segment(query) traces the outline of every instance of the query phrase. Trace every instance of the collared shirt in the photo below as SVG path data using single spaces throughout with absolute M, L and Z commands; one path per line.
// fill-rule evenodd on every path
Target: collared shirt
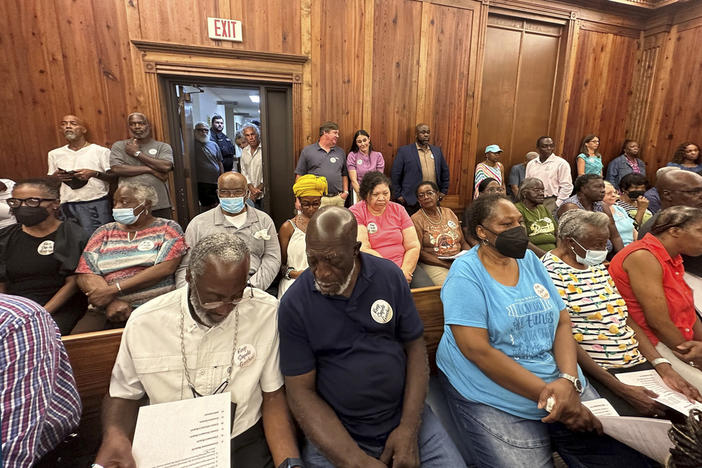
M 371 171 L 384 172 L 385 162 L 381 153 L 376 151 L 371 151 L 369 155 L 365 155 L 359 151 L 357 152 L 349 152 L 346 160 L 347 170 L 356 170 L 358 183 L 360 184 L 365 174 Z
M 228 233 L 238 235 L 247 245 L 251 253 L 250 262 L 249 281 L 254 287 L 264 290 L 268 288 L 280 269 L 281 263 L 281 255 L 275 226 L 269 215 L 250 206 L 246 208 L 246 222 L 238 228 L 226 221 L 219 204 L 216 207 L 201 214 L 192 219 L 187 228 L 185 234 L 186 243 L 190 246 L 195 246 L 199 240 L 211 234 L 218 233 Z M 186 284 L 185 277 L 186 269 L 189 263 L 190 251 L 182 261 L 176 273 L 176 287 L 181 287 Z
M 663 274 L 662 285 L 670 319 L 680 332 L 685 340 L 691 340 L 694 334 L 693 327 L 696 317 L 692 289 L 685 283 L 683 260 L 681 256 L 671 257 L 661 242 L 654 236 L 648 233 L 641 239 L 632 243 L 615 255 L 610 264 L 609 271 L 628 307 L 630 315 L 643 330 L 654 346 L 660 341 L 648 325 L 642 308 L 633 292 L 628 274 L 624 271 L 623 263 L 630 254 L 638 250 L 647 250 L 659 261 Z
M 296 168 L 294 173 L 300 176 L 307 174 L 312 174 L 325 177 L 327 179 L 329 196 L 334 196 L 344 191 L 343 186 L 343 177 L 348 175 L 345 162 L 346 156 L 343 150 L 337 146 L 332 147 L 328 152 L 316 142 L 303 148 Z
M 257 187 L 263 184 L 262 149 L 262 145 L 259 143 L 258 147 L 253 152 L 250 145 L 243 149 L 241 159 L 241 172 L 246 178 L 248 183 Z
M 51 175 L 59 169 L 63 169 L 67 171 L 88 169 L 106 173 L 110 168 L 110 149 L 94 144 L 90 144 L 75 151 L 70 149 L 68 145 L 52 150 L 48 153 L 48 174 Z M 61 183 L 60 196 L 62 203 L 91 201 L 108 195 L 109 186 L 107 182 L 96 177 L 91 177 L 85 186 L 78 189 L 72 189 L 66 183 Z
M 540 179 L 544 185 L 545 197 L 557 196 L 557 205 L 559 206 L 570 196 L 573 189 L 571 170 L 570 166 L 566 160 L 552 153 L 544 162 L 541 162 L 540 157 L 535 158 L 526 165 L 525 177 L 534 177 Z
M 192 318 L 188 303 L 188 287 L 183 287 L 153 300 L 134 311 L 127 322 L 111 377 L 109 392 L 111 397 L 135 400 L 147 395 L 151 404 L 190 399 L 193 395 L 185 376 L 181 346 L 181 317 L 183 321 L 183 338 L 189 375 L 196 391 L 202 395 L 211 395 L 227 378 L 234 349 L 236 320 L 234 311 L 220 323 L 210 328 L 200 325 Z M 227 389 L 236 408 L 231 436 L 235 437 L 251 427 L 261 418 L 262 392 L 274 392 L 283 386 L 283 380 L 279 367 L 279 339 L 276 325 L 277 299 L 255 288 L 251 298 L 251 288 L 245 289 L 242 302 L 237 305 L 239 320 L 233 367 Z
M 616 189 L 619 189 L 619 183 L 624 176 L 631 173 L 638 173 L 642 175 L 646 175 L 646 167 L 644 162 L 636 157 L 635 164 L 628 160 L 627 156 L 623 154 L 611 160 L 607 168 L 606 180 L 610 182 Z
M 422 171 L 422 180 L 426 180 L 431 181 L 436 183 L 436 169 L 434 160 L 434 156 L 431 150 L 431 147 L 427 145 L 426 147 L 419 145 L 417 142 L 416 145 L 418 151 L 420 163 Z
M 204 143 L 195 140 L 195 157 L 197 181 L 203 183 L 216 184 L 220 173 L 220 163 L 223 163 L 222 155 L 218 145 L 214 142 L 208 140 Z
M 32 301 L 16 296 L 0 294 L 0 362 L 2 366 L 0 373 L 0 416 L 2 453 L 0 459 L 5 467 L 30 467 L 44 455 L 56 447 L 79 423 L 81 412 L 81 401 L 77 390 L 72 371 L 58 328 L 48 312 Z
M 403 345 L 422 336 L 423 327 L 406 281 L 400 269 L 389 261 L 360 252 L 361 269 L 350 297 L 322 295 L 315 287 L 313 275 L 309 269 L 303 272 L 282 297 L 279 312 L 279 327 L 281 351 L 281 370 L 285 376 L 301 375 L 316 369 L 316 391 L 329 404 L 351 436 L 357 441 L 384 445 L 387 436 L 400 422 L 404 394 L 407 360 Z
M 153 175 L 149 174 L 142 174 L 135 176 L 120 177 L 120 181 L 125 180 L 152 186 L 156 191 L 158 197 L 158 201 L 152 208 L 152 210 L 167 208 L 171 206 L 167 183 Z M 137 166 L 146 166 L 139 159 L 129 155 L 126 152 L 126 142 L 131 140 L 124 140 L 115 142 L 111 149 L 110 160 L 110 166 L 124 165 Z M 140 150 L 150 157 L 162 160 L 167 161 L 173 164 L 173 155 L 172 148 L 166 143 L 157 141 L 152 139 L 148 142 L 140 145 Z

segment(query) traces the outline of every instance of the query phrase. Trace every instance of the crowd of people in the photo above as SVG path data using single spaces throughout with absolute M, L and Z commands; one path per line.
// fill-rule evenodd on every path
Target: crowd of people
M 48 153 L 48 176 L 16 181 L 0 178 L 0 355 L 6 357 L 0 401 L 3 413 L 2 454 L 5 462 L 25 466 L 44 458 L 78 423 L 81 407 L 60 335 L 125 328 L 103 408 L 103 439 L 93 467 L 134 466 L 130 443 L 139 406 L 228 392 L 237 408 L 231 431 L 231 453 L 238 466 L 264 467 L 397 466 L 549 466 L 554 450 L 571 466 L 656 466 L 652 460 L 603 434 L 600 422 L 582 402 L 604 396 L 621 415 L 667 417 L 650 389 L 623 384 L 616 374 L 654 369 L 668 387 L 702 403 L 702 327 L 694 303 L 702 290 L 702 184 L 699 146 L 684 142 L 650 187 L 637 142 L 626 140 L 620 155 L 604 167 L 597 134 L 584 137 L 574 168 L 554 153 L 555 143 L 548 135 L 537 139 L 536 149 L 507 171 L 499 144 L 490 144 L 475 169 L 474 196 L 461 217 L 440 203 L 449 191 L 449 167 L 440 147 L 430 144 L 431 130 L 427 124 L 417 124 L 414 142 L 399 148 L 389 171 L 366 130 L 357 130 L 348 153 L 338 146 L 339 128 L 333 121 L 321 124 L 318 141 L 302 149 L 295 171 L 293 216 L 277 228 L 263 208 L 266 191 L 259 126 L 249 122 L 240 129 L 244 144 L 239 156 L 218 115 L 193 127 L 201 212 L 183 229 L 173 218 L 168 183 L 174 160 L 170 145 L 154 140 L 147 117 L 135 112 L 127 120 L 130 137 L 107 149 L 89 142 L 86 123 L 69 114 L 59 123 L 68 144 Z M 429 377 L 423 327 L 410 290 L 440 285 L 445 325 L 436 356 L 440 386 L 450 417 L 450 431 L 425 402 Z

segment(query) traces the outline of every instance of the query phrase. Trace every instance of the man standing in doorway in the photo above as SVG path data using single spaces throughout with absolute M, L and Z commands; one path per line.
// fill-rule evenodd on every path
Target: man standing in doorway
M 224 119 L 219 114 L 214 114 L 211 119 L 212 125 L 210 132 L 210 139 L 218 145 L 222 155 L 224 171 L 232 171 L 234 168 L 234 161 L 236 152 L 235 147 L 231 139 L 226 134 L 224 131 Z
M 109 182 L 112 177 L 107 175 L 110 168 L 110 149 L 88 142 L 86 138 L 87 128 L 81 119 L 73 115 L 64 115 L 59 126 L 68 144 L 48 152 L 48 174 L 57 177 L 62 181 L 60 193 L 62 211 L 65 217 L 77 223 L 90 235 L 100 226 L 112 221 L 110 200 L 108 198 Z
M 209 126 L 204 122 L 198 122 L 195 126 L 194 130 L 195 146 L 195 155 L 197 178 L 198 196 L 201 208 L 204 212 L 218 204 L 217 191 L 217 178 L 224 172 L 223 163 L 223 158 L 218 145 L 209 139 Z
M 328 121 L 321 125 L 319 131 L 319 141 L 303 148 L 295 171 L 296 179 L 305 174 L 312 174 L 325 177 L 328 183 L 328 194 L 322 198 L 322 206 L 331 205 L 343 207 L 348 194 L 348 174 L 345 162 L 346 156 L 345 151 L 336 145 L 339 137 L 339 126 L 334 122 Z
M 527 165 L 525 174 L 526 178 L 533 177 L 541 180 L 544 186 L 544 194 L 545 196 L 544 205 L 552 214 L 562 204 L 564 200 L 570 197 L 573 187 L 570 164 L 562 158 L 553 153 L 555 145 L 551 137 L 547 136 L 543 136 L 538 139 L 536 144 L 539 157 L 531 160 Z
M 151 186 L 156 190 L 158 202 L 152 209 L 153 216 L 168 219 L 172 218 L 171 206 L 167 183 L 169 173 L 173 168 L 173 154 L 171 146 L 166 143 L 157 141 L 152 137 L 150 123 L 144 114 L 136 112 L 128 115 L 128 125 L 131 138 L 126 140 L 118 141 L 112 146 L 110 158 L 111 172 L 119 177 L 119 181 L 126 180 Z
M 392 188 L 393 195 L 405 208 L 410 215 L 414 214 L 420 208 L 415 194 L 417 187 L 421 181 L 431 181 L 437 184 L 440 190 L 439 199 L 443 198 L 448 192 L 449 186 L 449 170 L 440 147 L 429 144 L 430 136 L 430 129 L 427 124 L 421 123 L 415 127 L 416 142 L 400 147 L 393 163 L 391 172 Z
M 255 125 L 251 123 L 247 123 L 242 128 L 242 133 L 248 145 L 243 149 L 241 159 L 241 172 L 246 178 L 249 191 L 249 196 L 257 209 L 263 210 L 264 184 L 262 162 L 262 151 L 259 128 Z

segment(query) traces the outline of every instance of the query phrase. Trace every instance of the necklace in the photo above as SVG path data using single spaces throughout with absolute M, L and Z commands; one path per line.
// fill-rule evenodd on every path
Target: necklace
M 427 214 L 423 208 L 421 208 L 422 213 L 424 216 L 431 224 L 436 225 L 440 225 L 442 222 L 443 215 L 440 207 L 438 207 L 439 215 L 439 219 L 437 222 L 433 221 L 429 215 Z
M 134 237 L 132 238 L 130 238 L 131 231 L 127 231 L 127 237 L 129 242 L 131 242 L 135 240 L 137 236 L 138 231 L 134 231 Z
M 227 370 L 227 377 L 215 390 L 213 394 L 219 393 L 227 387 L 230 380 L 237 348 L 239 319 L 238 306 L 236 306 L 234 310 L 235 318 L 235 327 L 232 354 L 231 356 L 230 365 Z M 181 311 L 180 326 L 180 339 L 182 360 L 184 368 L 184 372 L 186 380 L 192 392 L 194 397 L 203 396 L 198 392 L 196 391 L 195 386 L 192 381 L 189 373 L 186 356 L 184 341 L 184 319 L 185 311 Z

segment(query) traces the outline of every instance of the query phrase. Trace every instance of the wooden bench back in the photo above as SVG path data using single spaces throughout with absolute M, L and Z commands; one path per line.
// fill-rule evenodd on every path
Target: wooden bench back
M 412 289 L 412 294 L 420 317 L 424 324 L 424 335 L 431 372 L 435 374 L 437 370 L 436 363 L 436 353 L 438 345 L 443 333 L 444 324 L 443 307 L 440 297 L 441 286 L 434 286 L 432 287 Z

